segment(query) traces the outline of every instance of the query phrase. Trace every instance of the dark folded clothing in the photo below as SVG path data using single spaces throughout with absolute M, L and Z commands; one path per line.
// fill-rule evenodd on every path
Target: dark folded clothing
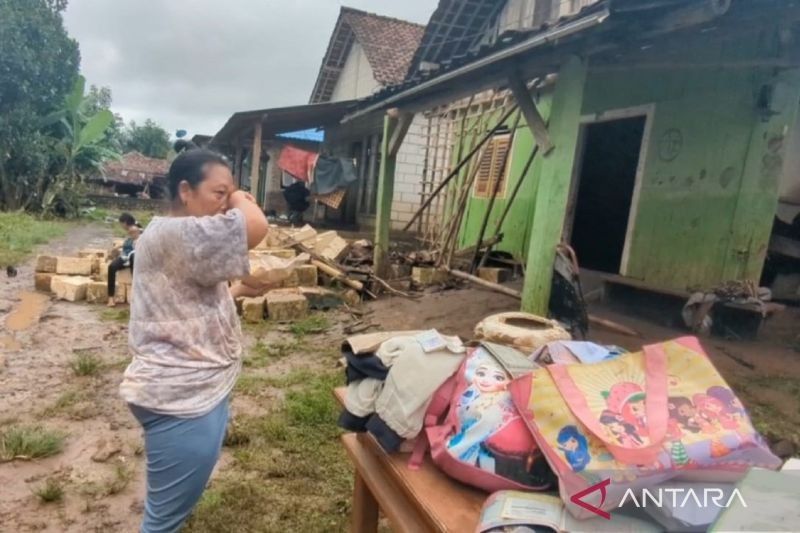
M 338 420 L 338 426 L 348 431 L 362 433 L 366 431 L 366 425 L 371 415 L 363 417 L 359 417 L 344 409 L 341 413 Z
M 367 422 L 366 427 L 367 431 L 374 436 L 383 449 L 390 454 L 398 451 L 405 440 L 388 426 L 377 414 L 372 414 Z
M 353 354 L 351 350 L 343 348 L 342 352 L 347 362 L 347 366 L 345 371 L 347 384 L 367 378 L 372 378 L 382 380 L 386 379 L 389 370 L 377 356 L 368 354 L 357 355 Z

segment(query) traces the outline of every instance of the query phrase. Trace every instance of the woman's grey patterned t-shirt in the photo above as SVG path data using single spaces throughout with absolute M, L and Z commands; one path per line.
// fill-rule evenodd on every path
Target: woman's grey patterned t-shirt
M 126 401 L 157 413 L 181 417 L 197 417 L 208 413 L 232 391 L 241 367 L 241 326 L 226 281 L 249 274 L 248 247 L 244 215 L 239 209 L 232 209 L 227 214 L 204 217 L 155 217 L 137 242 L 129 332 L 129 346 L 133 359 L 125 373 L 119 392 Z

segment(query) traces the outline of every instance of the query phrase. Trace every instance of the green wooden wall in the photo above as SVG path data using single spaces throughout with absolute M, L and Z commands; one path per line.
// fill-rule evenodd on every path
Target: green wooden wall
M 658 287 L 682 289 L 697 286 L 710 286 L 729 279 L 759 280 L 778 198 L 778 183 L 787 134 L 795 119 L 800 91 L 800 79 L 796 70 L 730 68 L 599 72 L 590 70 L 584 93 L 583 115 L 590 115 L 637 106 L 652 106 L 653 111 L 634 226 L 626 275 Z M 527 257 L 533 206 L 541 163 L 540 159 L 530 172 L 504 226 L 505 239 L 498 249 L 519 258 Z M 711 61 L 739 60 L 770 52 L 771 39 L 705 47 L 701 53 Z M 488 200 L 472 198 L 462 227 L 461 244 L 465 246 L 475 243 Z M 534 142 L 526 127 L 516 136 L 507 194 L 511 192 Z M 771 113 L 759 112 L 758 103 L 763 85 L 772 85 Z M 506 199 L 496 201 L 492 218 L 500 217 Z M 545 117 L 549 111 L 547 95 L 539 103 Z

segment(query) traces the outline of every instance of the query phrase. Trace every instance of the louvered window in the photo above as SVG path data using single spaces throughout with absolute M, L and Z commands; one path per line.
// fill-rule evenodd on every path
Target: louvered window
M 483 153 L 480 161 L 474 189 L 474 197 L 487 198 L 491 196 L 496 186 L 498 187 L 498 197 L 504 197 L 505 195 L 507 170 L 510 164 L 510 154 L 508 154 L 509 149 L 510 137 L 510 133 L 503 133 L 494 136 Z

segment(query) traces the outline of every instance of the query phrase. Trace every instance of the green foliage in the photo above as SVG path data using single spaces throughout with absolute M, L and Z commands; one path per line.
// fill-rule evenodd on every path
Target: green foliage
M 61 482 L 53 478 L 48 478 L 45 484 L 33 491 L 42 503 L 55 503 L 63 500 L 64 490 Z
M 169 133 L 152 120 L 148 118 L 142 126 L 137 125 L 134 121 L 130 122 L 123 135 L 124 138 L 123 143 L 125 152 L 137 151 L 148 157 L 166 159 L 171 147 Z
M 96 356 L 91 353 L 84 351 L 78 351 L 75 355 L 70 364 L 71 367 L 76 376 L 84 377 L 96 375 L 102 369 L 102 361 Z
M 0 268 L 17 265 L 33 252 L 35 246 L 45 243 L 54 238 L 61 236 L 69 224 L 42 220 L 31 215 L 19 212 L 0 212 Z
M 325 315 L 321 314 L 314 314 L 302 320 L 292 323 L 290 327 L 290 330 L 295 336 L 302 337 L 309 334 L 317 334 L 326 332 L 330 327 L 330 323 Z
M 57 108 L 74 85 L 78 75 L 79 55 L 77 43 L 66 34 L 61 13 L 67 3 L 63 0 L 0 0 L 0 107 L 0 208 L 13 209 L 30 207 L 32 202 L 40 200 L 43 187 L 58 170 L 59 163 L 54 140 L 49 132 L 43 131 L 40 119 Z
M 62 433 L 46 429 L 40 426 L 13 426 L 0 432 L 0 461 L 10 461 L 16 459 L 31 459 L 49 457 L 59 453 L 63 450 L 64 437 Z

